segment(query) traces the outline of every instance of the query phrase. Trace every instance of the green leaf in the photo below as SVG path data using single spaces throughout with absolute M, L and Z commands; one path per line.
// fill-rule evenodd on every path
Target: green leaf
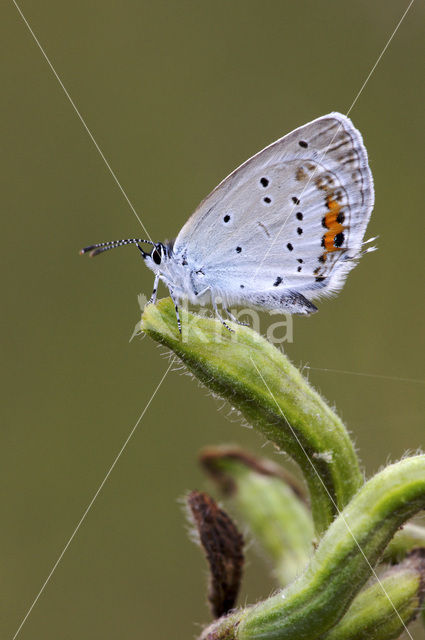
M 367 482 L 326 532 L 309 566 L 302 576 L 283 591 L 265 601 L 242 613 L 237 636 L 238 640 L 287 640 L 313 640 L 320 637 L 340 620 L 359 591 L 364 585 L 391 538 L 403 523 L 425 507 L 425 454 L 403 460 L 386 468 Z
M 338 511 L 343 508 L 363 483 L 363 478 L 352 442 L 341 420 L 282 353 L 253 330 L 231 323 L 234 333 L 229 332 L 217 319 L 199 317 L 181 309 L 183 335 L 178 333 L 173 303 L 167 298 L 145 308 L 140 325 L 141 330 L 160 343 L 173 350 L 195 376 L 208 387 L 231 403 L 257 429 L 280 449 L 287 452 L 299 465 L 308 484 L 316 530 L 319 534 L 326 530 Z
M 425 567 L 425 555 L 424 550 L 418 550 L 411 553 L 409 557 L 380 576 L 379 582 L 376 580 L 357 595 L 344 617 L 326 636 L 326 640 L 391 640 L 400 636 L 411 621 L 416 617 L 420 610 L 424 599 Z
M 411 551 L 418 548 L 425 548 L 425 528 L 413 523 L 407 523 L 394 537 L 385 551 L 384 559 L 393 562 L 397 562 L 401 560 Z

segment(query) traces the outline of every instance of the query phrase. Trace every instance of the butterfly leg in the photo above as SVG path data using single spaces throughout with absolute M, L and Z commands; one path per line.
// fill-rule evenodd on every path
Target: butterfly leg
M 214 297 L 212 294 L 211 298 L 212 304 L 216 315 L 224 326 L 232 333 L 234 333 L 234 331 L 225 321 L 220 314 L 218 310 L 216 302 Z
M 230 310 L 226 307 L 225 310 L 229 317 L 231 321 L 242 326 L 249 326 L 249 323 L 240 321 L 232 314 Z
M 154 286 L 152 294 L 147 304 L 155 304 L 156 300 L 157 293 L 160 276 L 158 273 L 155 277 L 154 284 Z
M 182 334 L 181 323 L 178 307 L 174 294 L 172 287 L 168 285 L 167 285 L 169 290 L 170 296 L 174 305 L 175 309 L 176 316 L 179 333 Z

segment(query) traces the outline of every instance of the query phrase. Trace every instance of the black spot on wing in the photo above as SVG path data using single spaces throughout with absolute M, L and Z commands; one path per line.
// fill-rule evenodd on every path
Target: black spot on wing
M 339 232 L 341 233 L 336 234 L 334 238 L 334 246 L 337 247 L 341 247 L 344 241 L 345 237 L 343 232 Z

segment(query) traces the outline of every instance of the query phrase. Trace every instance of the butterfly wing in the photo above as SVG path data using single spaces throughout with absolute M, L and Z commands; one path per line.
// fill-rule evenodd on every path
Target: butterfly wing
M 267 306 L 267 293 L 275 301 L 288 295 L 312 298 L 334 293 L 342 287 L 346 277 L 360 255 L 363 238 L 374 202 L 373 181 L 361 135 L 348 118 L 338 113 L 333 113 L 317 119 L 295 130 L 256 154 L 227 177 L 201 204 L 184 226 L 175 241 L 174 250 L 176 255 L 183 254 L 189 263 L 201 268 L 212 288 L 225 294 L 226 299 L 252 302 L 255 296 L 261 306 Z

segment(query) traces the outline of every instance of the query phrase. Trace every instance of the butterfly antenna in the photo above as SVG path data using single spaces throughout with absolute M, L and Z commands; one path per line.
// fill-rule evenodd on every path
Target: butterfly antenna
M 125 239 L 106 242 L 91 245 L 84 248 L 79 251 L 80 255 L 84 254 L 89 253 L 90 257 L 93 257 L 103 252 L 122 246 L 133 244 L 140 245 L 138 244 L 145 243 L 150 244 L 154 246 L 155 243 L 149 240 L 142 239 L 138 238 L 132 238 L 130 239 Z

